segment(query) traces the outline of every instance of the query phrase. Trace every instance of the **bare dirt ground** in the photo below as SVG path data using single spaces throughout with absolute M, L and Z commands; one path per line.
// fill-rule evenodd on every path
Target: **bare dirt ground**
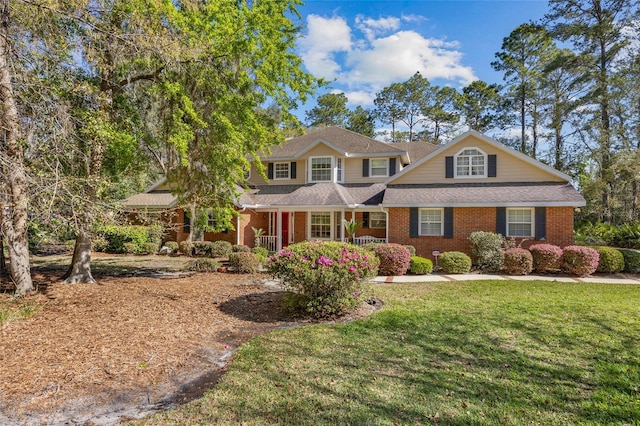
M 34 279 L 43 291 L 29 298 L 41 306 L 36 314 L 27 319 L 9 322 L 0 327 L 0 425 L 112 424 L 121 419 L 135 417 L 199 397 L 205 390 L 214 386 L 239 345 L 252 337 L 280 328 L 309 323 L 284 313 L 281 308 L 283 293 L 278 287 L 266 284 L 267 275 L 244 275 L 217 273 L 201 273 L 185 276 L 178 274 L 155 274 L 164 267 L 162 257 L 145 262 L 145 268 L 136 268 L 134 263 L 127 269 L 102 264 L 102 272 L 94 274 L 100 283 L 68 285 L 59 282 L 60 270 L 34 267 Z

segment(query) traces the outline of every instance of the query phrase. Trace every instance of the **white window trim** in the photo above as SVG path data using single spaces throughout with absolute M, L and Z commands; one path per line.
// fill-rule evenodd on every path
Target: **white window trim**
M 308 211 L 307 221 L 308 225 L 307 226 L 307 236 L 308 236 L 307 240 L 316 240 L 329 241 L 333 240 L 334 236 L 334 215 L 332 211 Z M 330 221 L 329 225 L 330 233 L 329 238 L 318 238 L 312 237 L 311 233 L 312 221 L 312 214 L 325 214 L 329 215 Z
M 465 179 L 469 179 L 486 178 L 488 175 L 488 155 L 484 151 L 477 147 L 465 147 L 457 153 L 454 157 L 454 165 L 453 163 L 454 171 L 454 178 Z M 474 149 L 481 153 L 484 159 L 484 173 L 481 175 L 458 175 L 458 157 L 462 155 L 465 150 L 471 150 Z M 468 168 L 470 169 L 472 166 L 471 161 Z
M 423 236 L 444 236 L 444 208 L 420 208 L 418 216 L 418 235 Z M 440 234 L 426 234 L 422 233 L 422 213 L 425 211 L 440 211 Z
M 318 183 L 335 182 L 337 172 L 335 163 L 336 163 L 334 156 L 323 155 L 325 156 L 310 156 L 308 159 L 308 183 Z M 330 169 L 331 175 L 329 180 L 316 180 L 312 179 L 313 174 L 313 170 L 312 165 L 313 160 L 319 158 L 330 158 Z
M 518 208 L 506 208 L 506 233 L 508 238 L 532 238 L 536 235 L 535 230 L 535 208 L 525 208 L 520 207 Z M 509 219 L 509 212 L 514 210 L 529 210 L 531 213 L 531 235 L 527 235 L 517 236 L 511 235 L 509 227 L 510 224 Z
M 378 178 L 384 178 L 389 176 L 389 158 L 371 158 L 369 161 L 369 177 Z M 373 162 L 375 161 L 384 161 L 385 163 L 385 174 L 383 175 L 374 175 L 373 172 L 374 167 L 373 166 Z M 376 167 L 376 169 L 382 168 L 380 167 Z
M 345 182 L 344 181 L 345 170 L 344 168 L 345 160 L 341 157 L 336 157 L 335 160 L 335 178 L 336 182 L 341 183 Z
M 273 168 L 273 180 L 287 180 L 291 179 L 291 166 L 290 162 L 275 162 Z M 277 177 L 277 166 L 279 165 L 286 165 L 287 173 L 287 177 Z
M 386 214 L 383 212 L 369 212 L 369 229 L 386 229 Z M 372 226 L 373 222 L 372 215 L 375 215 L 373 214 L 378 214 L 382 215 L 384 224 L 383 226 Z

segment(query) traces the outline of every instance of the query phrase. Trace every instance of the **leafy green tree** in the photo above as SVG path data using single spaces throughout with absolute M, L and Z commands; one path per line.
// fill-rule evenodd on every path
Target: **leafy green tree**
M 307 125 L 311 127 L 326 127 L 331 126 L 346 127 L 349 120 L 350 114 L 349 110 L 346 105 L 348 100 L 344 93 L 329 93 L 320 96 L 317 100 L 317 105 L 305 113 L 306 117 Z
M 403 100 L 404 89 L 401 83 L 394 83 L 384 88 L 376 94 L 376 98 L 374 99 L 375 109 L 375 115 L 382 123 L 391 125 L 391 142 L 397 142 L 397 132 L 396 128 L 403 115 L 403 108 L 402 104 Z
M 537 135 L 539 120 L 539 99 L 538 92 L 546 54 L 553 46 L 552 38 L 543 26 L 532 23 L 526 23 L 519 26 L 503 39 L 502 50 L 496 53 L 497 60 L 491 63 L 495 71 L 504 71 L 504 79 L 507 84 L 507 96 L 513 104 L 517 105 L 521 134 L 520 151 L 536 158 L 536 154 L 538 142 Z M 532 147 L 527 147 L 527 116 L 531 121 L 530 128 L 533 136 Z
M 375 136 L 375 117 L 372 111 L 366 109 L 361 106 L 357 106 L 354 110 L 350 111 L 346 126 L 347 129 L 372 138 Z
M 131 182 L 136 180 L 146 154 L 166 173 L 184 205 L 213 210 L 224 226 L 233 212 L 232 203 L 237 198 L 249 160 L 284 139 L 281 129 L 298 124 L 291 111 L 317 87 L 319 81 L 302 70 L 301 60 L 293 51 L 299 28 L 290 18 L 297 16 L 297 2 L 264 1 L 168 2 L 141 0 L 60 4 L 52 0 L 48 3 L 19 2 L 21 31 L 29 36 L 21 46 L 33 62 L 23 67 L 4 66 L 4 78 L 11 82 L 13 70 L 22 70 L 22 74 L 42 69 L 57 77 L 57 81 L 46 81 L 47 89 L 58 97 L 37 104 L 52 105 L 67 115 L 68 126 L 63 134 L 53 125 L 49 130 L 37 129 L 39 148 L 28 153 L 40 182 L 55 182 L 48 208 L 68 218 L 77 235 L 74 257 L 66 279 L 70 282 L 91 282 L 90 257 L 92 227 L 102 214 L 113 210 L 112 200 L 122 192 L 113 188 L 114 177 L 125 173 Z M 42 63 L 42 48 L 56 49 L 52 33 L 34 31 L 24 23 L 32 16 L 40 16 L 45 10 L 64 31 L 61 46 L 69 46 L 57 63 Z M 20 144 L 16 133 L 16 149 L 9 153 L 15 169 L 24 168 L 26 144 Z M 17 112 L 9 121 L 33 123 L 38 116 L 28 110 L 16 108 Z M 13 209 L 11 225 L 3 223 L 3 229 L 24 224 Z M 9 3 L 3 3 L 3 16 L 8 17 Z M 10 96 L 3 96 L 4 106 L 10 105 Z M 28 285 L 20 286 L 19 291 L 29 291 Z M 27 260 L 24 275 L 29 276 L 27 254 Z M 19 184 L 24 188 L 24 172 Z
M 612 208 L 614 204 L 612 193 L 615 177 L 613 170 L 613 152 L 614 142 L 611 119 L 611 85 L 616 61 L 624 51 L 628 41 L 622 31 L 636 9 L 635 3 L 630 0 L 550 0 L 549 5 L 551 10 L 545 17 L 550 32 L 560 40 L 571 44 L 578 57 L 580 68 L 580 78 L 589 84 L 588 92 L 581 98 L 583 106 L 587 108 L 592 104 L 598 107 L 593 111 L 592 120 L 585 121 L 589 126 L 583 129 L 598 143 L 595 158 L 598 164 L 601 195 L 600 200 L 590 200 L 594 208 L 600 211 L 602 220 L 609 222 L 612 218 Z
M 442 143 L 442 140 L 453 131 L 460 120 L 460 115 L 456 108 L 456 101 L 459 95 L 457 91 L 451 87 L 447 87 L 431 86 L 432 95 L 427 98 L 431 101 L 423 106 L 423 113 L 426 120 L 430 122 L 431 126 L 425 126 L 425 130 L 423 134 L 427 135 L 426 140 L 431 143 L 438 144 Z
M 461 94 L 457 99 L 456 105 L 459 112 L 464 121 L 470 128 L 479 132 L 485 132 L 496 127 L 500 122 L 502 115 L 502 99 L 499 94 L 500 87 L 495 84 L 488 84 L 485 82 L 477 80 L 464 87 Z
M 551 49 L 545 61 L 539 89 L 540 104 L 543 110 L 542 120 L 545 124 L 549 134 L 548 138 L 551 142 L 551 164 L 558 170 L 568 173 L 572 173 L 571 166 L 576 164 L 577 156 L 583 152 L 576 145 L 571 152 L 567 152 L 566 145 L 571 139 L 572 128 L 566 125 L 572 123 L 577 116 L 572 116 L 576 111 L 579 104 L 576 100 L 583 89 L 582 81 L 578 78 L 575 65 L 576 55 L 568 49 Z M 569 134 L 564 130 L 568 127 Z

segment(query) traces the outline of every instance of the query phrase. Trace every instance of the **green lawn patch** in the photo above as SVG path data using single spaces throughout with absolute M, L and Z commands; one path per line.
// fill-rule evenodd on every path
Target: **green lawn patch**
M 469 281 L 452 283 L 386 285 L 374 287 L 375 294 L 386 302 L 385 309 L 368 318 L 347 324 L 312 326 L 276 332 L 250 341 L 238 350 L 228 371 L 216 389 L 209 392 L 202 399 L 146 420 L 143 424 L 266 424 L 315 425 L 327 424 L 388 425 L 402 424 L 511 425 L 534 424 L 639 424 L 640 409 L 640 286 L 501 281 Z

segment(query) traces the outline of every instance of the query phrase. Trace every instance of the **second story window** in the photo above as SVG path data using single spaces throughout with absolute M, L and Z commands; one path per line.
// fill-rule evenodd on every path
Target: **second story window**
M 382 159 L 370 159 L 370 176 L 375 177 L 388 177 L 388 158 Z
M 485 153 L 476 148 L 467 148 L 458 153 L 455 158 L 455 165 L 456 177 L 487 177 L 486 167 L 487 169 L 486 160 L 487 157 Z
M 326 157 L 310 157 L 310 182 L 332 182 L 332 157 L 328 156 Z
M 281 163 L 275 163 L 274 166 L 274 179 L 278 180 L 279 179 L 290 179 L 290 163 L 288 162 L 283 162 Z

